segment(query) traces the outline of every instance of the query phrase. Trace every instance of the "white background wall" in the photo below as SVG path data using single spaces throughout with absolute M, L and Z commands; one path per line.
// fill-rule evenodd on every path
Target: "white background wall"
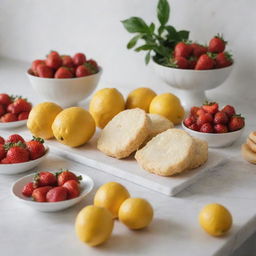
M 78 51 L 85 52 L 88 56 L 96 59 L 104 67 L 104 75 L 101 82 L 109 86 L 124 85 L 131 88 L 141 85 L 146 85 L 155 88 L 162 88 L 163 84 L 153 72 L 151 68 L 144 65 L 144 55 L 126 50 L 126 44 L 131 37 L 124 29 L 120 21 L 131 16 L 142 16 L 147 22 L 155 20 L 157 0 L 21 0 L 0 0 L 0 56 L 27 61 L 42 57 L 51 49 L 57 50 L 62 53 L 73 53 Z M 256 24 L 256 0 L 251 0 L 169 0 L 172 10 L 170 22 L 180 29 L 187 29 L 191 31 L 191 38 L 205 43 L 214 35 L 219 32 L 224 34 L 235 57 L 236 65 L 231 77 L 222 87 L 214 90 L 220 96 L 222 92 L 229 93 L 234 97 L 238 98 L 246 94 L 251 99 L 255 99 L 256 73 L 256 32 L 255 28 Z M 167 86 L 165 90 L 171 90 Z

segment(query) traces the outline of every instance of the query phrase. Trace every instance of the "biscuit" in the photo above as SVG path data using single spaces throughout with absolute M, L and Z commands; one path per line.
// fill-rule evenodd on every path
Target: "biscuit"
M 196 144 L 195 146 L 195 150 L 193 158 L 189 167 L 189 169 L 193 169 L 198 167 L 202 165 L 207 161 L 208 157 L 208 145 L 207 141 L 196 138 L 193 138 Z
M 250 133 L 248 137 L 250 140 L 256 144 L 256 131 L 254 131 Z
M 254 142 L 248 137 L 246 141 L 247 144 L 250 150 L 256 153 L 256 146 L 255 142 Z
M 256 153 L 250 150 L 249 146 L 247 144 L 243 144 L 241 148 L 241 153 L 244 159 L 253 164 L 256 164 Z

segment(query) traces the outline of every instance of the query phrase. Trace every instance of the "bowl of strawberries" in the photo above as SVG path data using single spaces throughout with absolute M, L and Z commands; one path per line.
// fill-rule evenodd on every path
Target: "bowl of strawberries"
M 195 106 L 191 108 L 188 116 L 184 119 L 182 123 L 182 127 L 191 135 L 207 141 L 209 146 L 215 148 L 226 147 L 232 145 L 241 135 L 244 129 L 245 123 L 244 117 L 239 114 L 237 114 L 235 109 L 232 105 L 227 105 L 220 109 L 218 103 L 214 102 L 205 102 L 202 106 L 198 107 Z
M 85 54 L 81 53 L 77 53 L 72 57 L 69 55 L 60 55 L 57 51 L 52 51 L 48 54 L 46 59 L 38 59 L 33 61 L 31 67 L 27 72 L 27 75 L 34 90 L 42 97 L 46 100 L 52 101 L 64 107 L 67 107 L 75 105 L 80 101 L 86 99 L 95 89 L 98 83 L 102 73 L 102 69 L 95 60 L 86 58 Z
M 62 210 L 72 206 L 77 203 L 84 199 L 87 194 L 91 191 L 94 185 L 93 180 L 88 176 L 84 174 L 67 170 L 54 173 L 47 171 L 43 171 L 33 174 L 24 177 L 15 182 L 12 186 L 12 193 L 15 198 L 19 201 L 26 204 L 31 207 L 37 210 L 45 212 L 53 212 Z
M 44 146 L 44 140 L 40 138 L 33 137 L 31 140 L 25 141 L 23 137 L 18 134 L 12 134 L 6 139 L 0 136 L 0 174 L 16 174 L 24 172 L 29 170 L 40 164 L 42 162 L 49 152 L 48 146 Z

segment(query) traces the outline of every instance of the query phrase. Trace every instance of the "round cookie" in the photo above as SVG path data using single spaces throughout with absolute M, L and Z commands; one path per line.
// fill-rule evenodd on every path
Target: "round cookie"
M 247 144 L 243 144 L 241 148 L 241 152 L 244 159 L 253 164 L 256 164 L 256 153 L 254 153 L 254 152 L 250 150 L 249 146 Z

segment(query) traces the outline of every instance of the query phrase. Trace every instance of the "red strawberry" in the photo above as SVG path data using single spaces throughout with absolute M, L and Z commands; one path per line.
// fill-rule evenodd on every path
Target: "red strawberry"
M 196 122 L 196 118 L 193 116 L 191 115 L 186 118 L 185 119 L 183 122 L 186 127 L 188 127 L 195 123 Z
M 208 55 L 210 54 L 204 54 L 200 56 L 197 62 L 195 69 L 198 70 L 204 70 L 213 69 L 215 64 L 215 63 L 214 59 L 210 56 Z
M 47 202 L 56 202 L 66 200 L 68 195 L 68 191 L 65 187 L 57 186 L 59 187 L 55 187 L 51 189 L 47 192 L 46 197 Z
M 1 122 L 12 122 L 17 121 L 17 116 L 15 114 L 9 113 L 7 113 L 1 117 Z
M 56 176 L 53 174 L 49 172 L 41 172 L 37 173 L 34 177 L 34 181 L 39 187 L 46 186 L 55 186 L 57 182 Z
M 57 70 L 55 69 L 57 69 L 62 66 L 62 60 L 58 53 L 53 51 L 54 52 L 50 52 L 52 53 L 48 54 L 46 61 L 46 64 L 49 68 Z
M 227 124 L 228 122 L 228 117 L 226 113 L 221 111 L 217 112 L 214 116 L 214 123 L 217 124 Z
M 91 70 L 85 65 L 81 65 L 77 67 L 76 70 L 76 77 L 82 77 L 87 76 L 92 74 Z
M 4 157 L 1 161 L 1 164 L 11 164 L 10 160 L 5 157 L 5 159 Z
M 0 144 L 0 160 L 4 159 L 6 156 L 6 151 L 3 144 Z
M 20 121 L 21 120 L 27 120 L 29 115 L 29 112 L 21 112 L 18 116 L 18 120 Z
M 6 109 L 5 109 L 4 105 L 0 105 L 0 117 L 4 115 L 6 113 Z
M 62 186 L 66 181 L 70 180 L 74 180 L 78 182 L 78 181 L 82 179 L 82 177 L 80 176 L 77 177 L 75 174 L 67 170 L 63 171 L 59 173 L 57 173 L 57 181 L 59 186 Z
M 198 131 L 200 130 L 199 126 L 195 123 L 191 125 L 187 128 L 189 128 L 193 130 Z
M 231 117 L 236 114 L 235 108 L 234 107 L 230 105 L 226 105 L 221 111 L 226 113 L 229 117 Z
M 196 106 L 192 107 L 190 110 L 190 114 L 194 116 L 197 116 L 197 113 L 200 108 Z
M 199 57 L 204 54 L 206 54 L 208 49 L 207 48 L 207 47 L 201 45 L 196 43 L 192 43 L 191 46 L 193 50 L 192 51 L 192 55 L 198 58 Z
M 208 123 L 212 123 L 213 119 L 212 115 L 209 113 L 206 113 L 199 115 L 196 124 L 197 122 L 197 124 L 200 128 L 203 124 Z
M 76 53 L 73 57 L 73 63 L 77 66 L 84 64 L 86 61 L 86 56 L 82 53 Z
M 27 197 L 31 197 L 33 192 L 36 188 L 36 187 L 35 183 L 31 182 L 28 183 L 24 186 L 22 190 L 22 194 Z
M 96 71 L 97 72 L 99 68 L 97 62 L 95 60 L 91 59 L 87 60 L 86 63 L 87 63 L 94 67 Z
M 228 131 L 228 127 L 226 125 L 222 124 L 217 124 L 215 125 L 214 126 L 214 131 L 217 133 L 227 133 Z
M 67 199 L 71 199 L 79 196 L 80 194 L 80 187 L 78 182 L 74 180 L 70 180 L 66 182 L 62 186 L 66 188 L 68 192 Z
M 72 72 L 66 67 L 62 67 L 58 68 L 58 69 L 55 74 L 54 77 L 55 78 L 61 79 L 62 78 L 72 78 L 73 76 Z
M 7 94 L 0 94 L 0 104 L 4 105 L 8 105 L 12 103 L 11 97 Z
M 200 132 L 209 133 L 213 133 L 214 131 L 213 127 L 211 123 L 205 123 L 201 126 L 200 131 Z
M 206 113 L 202 108 L 199 108 L 197 112 L 196 113 L 197 116 L 199 116 Z
M 52 189 L 52 187 L 50 186 L 43 186 L 45 187 L 40 187 L 33 190 L 32 195 L 33 199 L 38 202 L 46 202 L 46 195 L 48 191 Z
M 174 64 L 175 63 L 177 68 L 183 69 L 187 69 L 189 65 L 189 61 L 185 58 L 181 56 L 176 56 L 174 60 Z
M 37 75 L 37 66 L 41 64 L 44 65 L 46 65 L 44 60 L 36 59 L 38 60 L 34 60 L 32 63 L 31 69 L 35 75 L 36 73 Z
M 243 117 L 240 115 L 235 115 L 231 117 L 229 124 L 228 123 L 229 129 L 230 131 L 234 131 L 239 130 L 243 128 L 245 124 L 244 117 Z
M 197 59 L 191 58 L 188 62 L 188 69 L 195 69 L 196 63 L 197 63 Z
M 22 112 L 30 112 L 30 111 L 32 107 L 32 106 L 29 102 L 28 103 L 26 99 L 19 98 L 16 100 L 11 104 L 10 105 L 9 104 L 7 108 L 8 112 L 15 114 L 18 114 Z
M 4 144 L 5 142 L 4 138 L 0 136 L 0 144 Z
M 30 154 L 30 159 L 34 160 L 35 159 L 39 158 L 45 154 L 45 148 L 43 144 L 44 142 L 44 140 L 40 138 L 32 137 L 34 138 L 30 141 L 26 142 L 27 148 Z
M 218 35 L 216 36 L 210 40 L 208 49 L 209 51 L 210 52 L 215 53 L 219 53 L 224 51 L 225 50 L 225 46 L 227 42 L 225 42 L 221 36 Z
M 193 49 L 192 48 L 190 44 L 187 44 L 183 42 L 178 42 L 180 43 L 176 44 L 174 51 L 174 56 L 177 57 L 181 57 L 188 58 L 191 54 Z
M 214 114 L 218 112 L 218 107 L 219 109 L 218 103 L 214 102 L 207 102 L 203 104 L 202 108 L 205 112 L 209 113 Z
M 12 134 L 12 136 L 11 134 L 5 142 L 8 143 L 16 143 L 20 142 L 25 143 L 25 141 L 22 136 L 21 136 L 17 134 Z
M 37 67 L 37 72 L 39 77 L 48 78 L 53 78 L 53 72 L 52 68 L 49 67 L 45 65 L 41 64 L 40 63 Z
M 62 65 L 66 67 L 73 67 L 74 65 L 73 61 L 71 57 L 67 55 L 63 55 L 62 57 L 61 55 L 62 61 Z
M 6 157 L 9 161 L 9 162 L 13 164 L 14 163 L 20 163 L 29 161 L 29 153 L 25 146 L 22 142 L 17 142 L 19 143 L 10 144 L 6 144 L 7 146 L 7 152 Z
M 220 54 L 219 52 L 215 59 L 216 61 L 216 68 L 222 68 L 232 65 L 233 61 L 232 56 L 227 52 L 221 52 Z

